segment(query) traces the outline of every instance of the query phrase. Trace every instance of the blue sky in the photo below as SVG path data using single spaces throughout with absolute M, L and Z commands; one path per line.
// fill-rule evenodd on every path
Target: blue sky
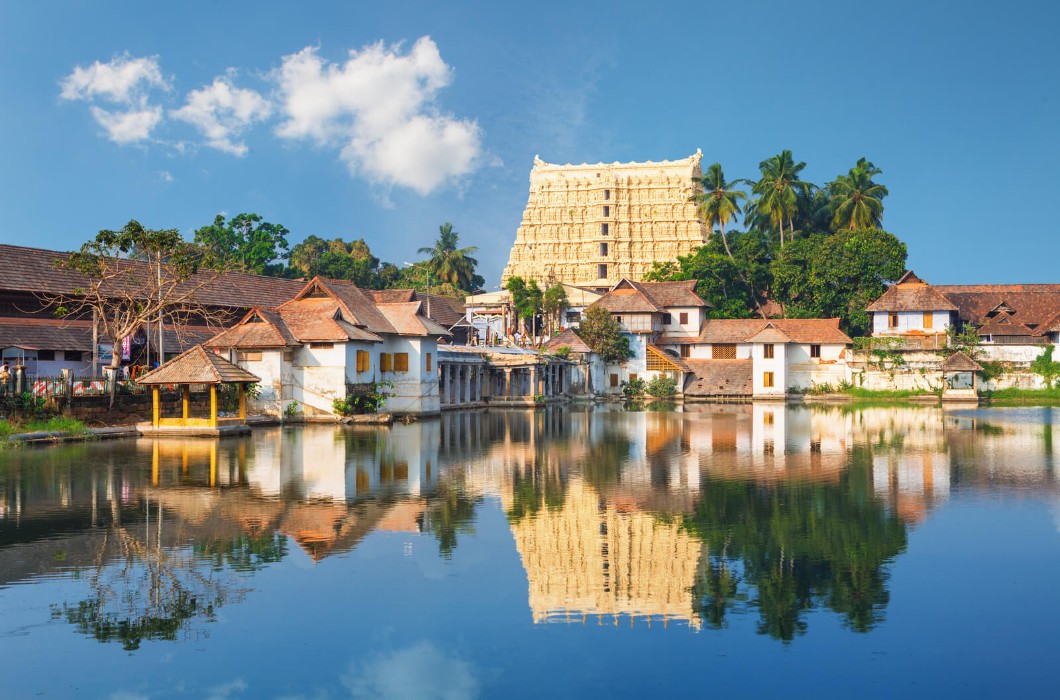
M 804 176 L 822 184 L 866 156 L 884 171 L 885 227 L 909 244 L 909 266 L 932 283 L 1059 282 L 1060 218 L 1052 212 L 1060 186 L 1060 44 L 1055 37 L 1060 11 L 1050 2 L 699 2 L 695 3 L 553 2 L 340 2 L 26 3 L 0 0 L 0 241 L 52 248 L 73 248 L 103 228 L 117 228 L 133 217 L 153 228 L 177 227 L 188 235 L 220 213 L 255 212 L 290 229 L 292 244 L 307 236 L 365 238 L 378 257 L 401 264 L 435 239 L 439 223 L 452 221 L 464 245 L 476 245 L 487 285 L 496 285 L 526 202 L 533 156 L 558 163 L 676 159 L 703 149 L 705 163 L 720 161 L 729 177 L 755 177 L 758 162 L 786 148 L 808 164 Z

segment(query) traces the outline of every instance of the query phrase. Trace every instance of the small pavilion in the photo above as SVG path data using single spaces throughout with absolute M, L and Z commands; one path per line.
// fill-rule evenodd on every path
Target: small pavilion
M 978 397 L 975 386 L 975 373 L 983 370 L 982 366 L 962 351 L 958 351 L 949 356 L 942 364 L 942 371 L 946 386 L 943 391 L 942 398 L 943 402 L 978 402 Z
M 136 380 L 138 384 L 150 386 L 152 390 L 152 432 L 188 433 L 193 432 L 218 435 L 230 428 L 245 430 L 246 422 L 246 384 L 260 382 L 260 378 L 214 353 L 208 351 L 201 345 L 197 345 Z M 223 384 L 237 384 L 239 389 L 238 416 L 218 418 L 218 387 Z M 165 418 L 161 416 L 160 390 L 167 385 L 180 388 L 182 409 L 181 417 Z M 199 418 L 190 416 L 190 394 L 192 385 L 208 385 L 210 397 L 209 417 Z

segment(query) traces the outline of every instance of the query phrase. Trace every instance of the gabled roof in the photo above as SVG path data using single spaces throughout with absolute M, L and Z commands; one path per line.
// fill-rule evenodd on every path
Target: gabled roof
M 973 372 L 982 371 L 983 367 L 963 352 L 958 351 L 946 358 L 942 365 L 942 370 L 946 372 Z
M 386 319 L 379 311 L 374 301 L 366 294 L 352 283 L 327 281 L 318 276 L 309 281 L 294 298 L 278 307 L 281 311 L 300 302 L 316 298 L 329 297 L 338 302 L 343 313 L 343 320 L 354 325 L 362 327 L 374 333 L 391 333 L 396 332 Z
M 573 329 L 567 328 L 544 344 L 544 349 L 553 351 L 563 347 L 570 347 L 572 353 L 588 353 L 592 351 L 587 344 L 577 335 Z
M 1055 332 L 1060 331 L 1060 310 L 1058 313 L 1048 320 L 1038 325 L 1034 333 L 1041 336 L 1051 332 Z
M 668 362 L 674 370 L 678 370 L 684 372 L 690 372 L 691 370 L 684 360 L 671 354 L 665 350 L 653 344 L 646 344 L 646 355 L 654 355 L 657 360 Z
M 423 302 L 416 301 L 404 303 L 381 304 L 377 307 L 380 313 L 398 334 L 406 336 L 431 336 L 448 337 L 452 334 L 441 325 L 421 314 Z
M 785 342 L 821 344 L 848 344 L 853 341 L 839 329 L 839 319 L 710 319 L 704 324 L 697 342 L 715 344 L 731 344 L 751 342 Z
M 866 308 L 869 312 L 924 311 L 956 311 L 957 307 L 942 293 L 936 288 L 924 282 L 909 270 L 893 285 L 889 288 L 875 301 Z
M 1000 307 L 1007 306 L 1013 310 L 1012 319 L 1037 331 L 1040 325 L 1053 319 L 1060 311 L 1060 284 L 1017 284 L 1015 285 L 939 285 L 935 287 L 956 305 L 959 315 L 964 321 L 978 325 L 985 325 L 988 321 L 987 317 Z
M 298 345 L 299 342 L 277 311 L 255 308 L 246 314 L 236 325 L 217 334 L 206 344 L 210 347 L 259 348 L 277 348 Z
M 1032 330 L 1025 325 L 1013 320 L 1011 316 L 1003 315 L 991 319 L 977 330 L 978 335 L 983 336 L 987 335 L 994 336 L 1031 336 L 1035 334 Z
M 683 281 L 651 282 L 642 282 L 638 283 L 642 291 L 648 294 L 656 304 L 665 308 L 686 307 L 706 307 L 710 305 L 697 295 L 695 291 L 697 280 L 687 280 Z
M 206 351 L 202 345 L 197 345 L 137 379 L 137 383 L 147 385 L 174 384 L 215 384 L 241 382 L 259 382 L 260 378 L 214 353 Z
M 665 309 L 655 302 L 640 284 L 624 278 L 592 305 L 601 307 L 613 314 L 630 313 L 665 313 Z

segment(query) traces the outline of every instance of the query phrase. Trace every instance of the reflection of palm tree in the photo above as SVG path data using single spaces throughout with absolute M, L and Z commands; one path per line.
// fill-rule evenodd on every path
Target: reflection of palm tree
M 428 500 L 428 509 L 421 518 L 421 527 L 431 531 L 438 541 L 440 552 L 444 558 L 449 559 L 457 544 L 457 533 L 471 534 L 475 532 L 473 525 L 475 517 L 475 510 L 482 499 L 470 496 L 462 486 L 441 482 L 437 491 Z
M 698 601 L 700 613 L 708 626 L 715 629 L 721 629 L 727 625 L 726 614 L 738 601 L 739 579 L 727 560 L 725 552 L 718 556 L 711 557 L 708 550 L 705 546 L 701 556 L 699 569 L 693 591 L 694 600 Z

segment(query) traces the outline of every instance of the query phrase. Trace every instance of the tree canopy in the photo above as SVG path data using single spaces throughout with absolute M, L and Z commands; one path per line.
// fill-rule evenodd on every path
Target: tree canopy
M 448 282 L 469 294 L 484 285 L 484 280 L 474 272 L 479 262 L 471 255 L 478 251 L 476 247 L 458 248 L 459 235 L 453 228 L 452 223 L 446 222 L 439 227 L 439 237 L 433 247 L 422 247 L 417 251 L 421 254 L 429 256 L 426 265 L 437 279 L 442 282 Z
M 209 255 L 211 266 L 240 270 L 256 274 L 279 274 L 283 269 L 283 262 L 289 255 L 288 230 L 281 225 L 266 222 L 260 215 L 241 213 L 226 222 L 223 215 L 218 214 L 212 224 L 202 227 L 195 231 L 194 242 L 205 250 Z
M 620 325 L 605 308 L 592 304 L 583 315 L 577 333 L 586 344 L 606 362 L 610 363 L 624 361 L 631 356 L 628 337 L 622 333 Z

